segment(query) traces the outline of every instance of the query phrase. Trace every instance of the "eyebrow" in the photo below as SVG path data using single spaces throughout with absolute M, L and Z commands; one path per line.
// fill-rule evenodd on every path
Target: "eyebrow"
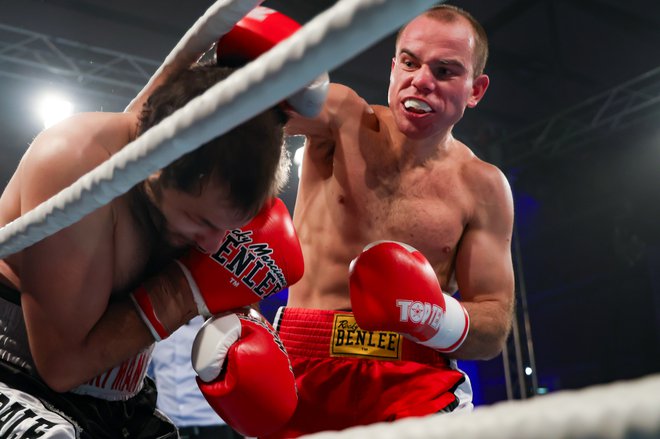
M 197 222 L 200 222 L 216 231 L 220 230 L 221 229 L 207 218 L 202 216 L 203 215 L 194 214 L 196 215 L 189 214 L 191 218 L 192 219 Z
M 418 59 L 418 56 L 414 53 L 411 51 L 407 49 L 401 49 L 399 54 L 397 55 L 399 56 L 403 54 L 406 54 L 416 59 Z
M 458 67 L 464 70 L 467 70 L 464 64 L 458 60 L 449 58 L 450 59 L 442 59 L 433 61 L 430 63 L 436 65 L 449 66 L 453 66 Z M 417 55 L 411 51 L 407 49 L 401 49 L 399 55 L 404 54 L 408 55 L 415 59 L 420 59 Z

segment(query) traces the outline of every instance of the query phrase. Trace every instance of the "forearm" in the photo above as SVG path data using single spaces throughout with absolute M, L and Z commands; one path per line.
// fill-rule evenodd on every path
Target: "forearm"
M 31 333 L 31 346 L 36 366 L 41 376 L 52 389 L 60 391 L 67 391 L 94 378 L 138 354 L 154 342 L 154 338 L 127 293 L 118 297 L 113 297 L 98 320 L 85 334 L 76 336 L 58 335 L 50 327 L 42 326 Z M 151 278 L 140 287 L 151 291 L 154 304 L 169 330 L 174 331 L 196 314 L 189 311 L 193 303 L 188 290 L 179 286 L 174 277 L 166 269 L 161 275 Z
M 191 287 L 182 269 L 176 262 L 173 262 L 157 276 L 149 279 L 130 294 L 136 311 L 154 339 L 158 341 L 166 337 L 198 314 L 198 308 L 193 297 Z
M 467 337 L 459 349 L 449 356 L 455 358 L 469 360 L 486 360 L 494 358 L 501 353 L 510 331 L 513 313 L 512 306 L 501 301 L 484 301 L 480 302 L 462 302 L 470 317 L 470 325 Z
M 130 300 L 120 300 L 110 304 L 101 318 L 83 337 L 63 334 L 45 326 L 31 331 L 28 320 L 28 334 L 30 341 L 30 347 L 37 371 L 46 384 L 54 390 L 62 392 L 67 391 L 90 380 L 136 354 L 151 344 L 153 339 L 135 311 Z
M 90 333 L 81 350 L 79 362 L 86 362 L 83 370 L 79 370 L 79 382 L 71 384 L 73 388 L 103 373 L 127 359 L 131 358 L 154 342 L 153 338 L 139 316 L 132 302 L 126 297 L 111 303 L 102 318 Z

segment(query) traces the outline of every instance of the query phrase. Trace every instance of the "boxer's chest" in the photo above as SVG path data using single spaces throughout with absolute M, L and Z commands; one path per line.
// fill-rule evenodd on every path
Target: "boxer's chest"
M 367 242 L 383 239 L 396 240 L 408 243 L 424 253 L 436 265 L 451 261 L 469 218 L 469 200 L 459 176 L 453 171 L 431 168 L 395 173 L 392 178 L 369 178 L 368 174 L 361 174 L 356 172 L 346 173 L 355 177 L 346 181 L 345 187 L 336 182 L 336 189 L 345 200 L 338 211 L 344 223 L 352 225 L 353 230 L 358 231 L 361 236 L 360 241 Z
M 131 287 L 145 278 L 145 273 L 154 262 L 154 260 L 158 255 L 154 255 L 154 250 L 157 246 L 152 235 L 145 232 L 144 228 L 131 213 L 129 204 L 121 201 L 116 201 L 116 213 L 118 218 L 115 223 L 114 238 L 114 291 L 120 291 Z

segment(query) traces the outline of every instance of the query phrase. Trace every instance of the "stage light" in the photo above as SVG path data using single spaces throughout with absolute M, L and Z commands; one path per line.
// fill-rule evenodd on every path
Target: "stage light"
M 45 128 L 48 128 L 61 120 L 69 116 L 73 113 L 73 105 L 70 101 L 63 97 L 55 94 L 49 94 L 42 97 L 38 105 L 38 113 L 44 124 Z
M 294 165 L 296 165 L 298 170 L 298 178 L 300 178 L 302 170 L 302 164 L 304 152 L 304 146 L 303 146 L 296 149 L 294 154 L 293 161 Z

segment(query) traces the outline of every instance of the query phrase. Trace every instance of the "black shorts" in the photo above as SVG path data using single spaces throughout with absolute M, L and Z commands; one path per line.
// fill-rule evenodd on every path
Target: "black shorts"
M 0 437 L 39 437 L 43 438 L 56 437 L 68 437 L 84 439 L 162 439 L 179 438 L 175 427 L 168 418 L 156 409 L 156 392 L 154 382 L 147 377 L 142 390 L 134 397 L 126 401 L 108 401 L 90 396 L 55 392 L 48 387 L 39 379 L 4 362 L 0 362 L 0 417 L 3 421 L 0 425 Z

